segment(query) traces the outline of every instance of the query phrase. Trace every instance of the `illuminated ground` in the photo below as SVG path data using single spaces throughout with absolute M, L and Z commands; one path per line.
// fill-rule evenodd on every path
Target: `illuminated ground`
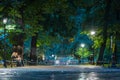
M 76 66 L 78 65 L 74 66 L 67 66 L 63 65 L 65 66 L 29 66 L 17 68 L 1 68 L 0 71 L 0 80 L 120 80 L 120 69 L 105 68 L 97 66 L 83 66 L 85 65 Z

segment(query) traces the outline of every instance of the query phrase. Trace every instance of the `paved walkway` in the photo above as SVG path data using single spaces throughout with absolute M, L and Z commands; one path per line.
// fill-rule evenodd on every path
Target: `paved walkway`
M 26 66 L 22 67 L 12 68 L 11 69 L 26 70 L 30 70 L 31 72 L 31 70 L 36 71 L 68 71 L 81 72 L 108 72 L 115 71 L 120 72 L 120 69 L 114 68 L 105 68 L 100 66 L 90 65 L 54 65 L 50 66 L 46 65 L 47 66 L 41 65 L 37 66 Z
M 86 65 L 65 65 L 57 66 L 59 65 L 47 66 L 49 65 L 45 66 L 41 65 L 42 66 L 26 66 L 22 67 L 6 68 L 0 68 L 0 80 L 120 80 L 120 69 L 106 68 L 105 68 L 98 66 L 88 65 L 90 66 Z

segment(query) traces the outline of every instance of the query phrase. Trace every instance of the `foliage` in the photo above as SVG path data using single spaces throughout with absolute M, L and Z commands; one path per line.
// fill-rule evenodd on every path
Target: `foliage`
M 57 33 L 58 33 L 62 36 L 66 37 L 70 37 L 68 36 L 72 37 L 76 34 L 78 30 L 78 26 L 76 27 L 75 21 L 75 17 L 78 13 L 77 10 L 82 8 L 84 3 L 85 6 L 85 1 L 79 0 L 80 1 L 76 0 L 72 0 L 68 1 L 67 0 L 63 2 L 61 0 L 59 5 L 62 6 L 68 6 L 66 7 L 61 7 L 51 5 L 49 6 L 53 7 L 55 6 L 57 9 L 54 10 L 53 8 L 54 13 L 53 11 L 51 15 L 47 15 L 51 17 L 50 18 L 46 20 L 50 22 L 48 24 L 44 23 L 49 27 L 44 28 L 48 30 L 50 27 L 51 29 L 49 30 L 52 30 L 52 32 L 49 32 L 54 35 Z M 50 4 L 52 3 L 47 3 Z M 57 4 L 56 2 L 55 4 Z M 67 3 L 64 3 L 65 2 Z
M 26 7 L 24 17 L 25 21 L 25 25 L 26 24 L 30 26 L 29 28 L 25 28 L 25 31 L 29 32 L 25 34 L 31 34 L 31 36 L 36 35 L 34 33 L 38 32 L 42 30 L 43 26 L 41 23 L 42 22 L 46 19 L 42 16 L 43 12 L 43 9 L 42 11 L 43 4 L 41 4 L 45 2 L 41 1 L 40 1 L 36 0 L 38 1 L 33 1 L 33 2 L 31 5 L 30 3 L 27 5 L 30 5 Z
M 37 40 L 38 44 L 37 42 L 37 47 L 40 47 L 46 45 L 46 46 L 50 46 L 54 43 L 59 43 L 61 41 L 56 37 L 50 36 L 44 33 L 41 33 L 39 37 L 41 37 Z
M 79 47 L 78 48 L 75 53 L 77 55 L 82 57 L 80 58 L 86 58 L 91 54 L 90 50 L 89 52 L 87 48 L 83 48 Z
M 14 30 L 9 30 L 8 37 L 6 38 L 9 38 L 11 43 L 16 44 L 16 41 L 20 38 L 16 39 L 16 37 L 20 34 L 24 35 L 22 40 L 26 40 L 25 39 L 36 35 L 36 33 L 39 33 L 38 39 L 36 44 L 38 47 L 44 45 L 51 46 L 52 43 L 59 43 L 60 41 L 58 37 L 57 36 L 59 35 L 63 37 L 61 38 L 74 38 L 78 31 L 78 27 L 82 27 L 83 34 L 86 34 L 94 44 L 93 43 L 92 48 L 97 49 L 98 49 L 103 45 L 101 45 L 104 41 L 104 36 L 106 36 L 102 34 L 106 31 L 104 31 L 104 27 L 108 27 L 107 31 L 105 34 L 107 35 L 107 39 L 106 46 L 105 48 L 109 49 L 110 45 L 110 37 L 112 34 L 114 43 L 116 39 L 119 40 L 119 38 L 118 38 L 120 33 L 119 28 L 120 24 L 119 23 L 119 2 L 113 0 L 111 4 L 111 8 L 109 5 L 110 12 L 108 13 L 104 12 L 108 9 L 105 9 L 107 0 L 37 0 L 33 1 L 29 0 L 2 0 L 0 4 L 0 18 L 7 17 L 9 18 L 9 22 L 11 25 L 15 24 L 16 26 Z M 85 20 L 81 25 L 83 26 L 76 26 L 75 20 L 75 16 L 78 14 L 77 11 L 79 9 L 85 9 L 86 14 L 85 15 Z M 93 36 L 92 36 L 89 34 L 88 33 L 91 28 L 96 30 L 96 34 Z M 84 57 L 85 57 L 89 54 L 89 50 L 88 53 L 86 48 Z M 77 54 L 82 55 L 81 50 L 78 49 Z M 2 20 L 0 24 L 2 28 Z M 21 23 L 21 19 L 23 19 L 23 20 Z M 70 42 L 72 43 L 74 39 Z M 23 26 L 25 27 L 21 27 L 21 25 Z M 108 19 L 104 18 L 107 17 Z M 24 24 L 22 24 L 23 21 Z M 104 25 L 107 24 L 107 26 Z M 20 12 L 22 11 L 23 13 Z M 117 36 L 116 34 L 117 32 Z
M 91 35 L 91 31 L 87 30 L 89 31 L 85 30 L 80 33 L 86 35 L 90 38 L 89 39 L 93 42 L 92 48 L 96 49 L 100 48 L 100 45 L 103 41 L 101 34 L 102 33 L 101 29 L 97 29 L 96 28 L 95 33 L 94 35 Z
M 10 60 L 12 52 L 12 50 L 9 44 L 5 44 L 8 42 L 4 43 L 1 41 L 0 44 L 1 44 L 0 47 L 0 59 L 1 61 L 4 57 L 5 56 L 6 56 L 6 59 L 9 60 Z M 5 55 L 4 53 L 4 48 L 5 50 Z M 3 46 L 7 45 L 6 46 L 6 47 Z

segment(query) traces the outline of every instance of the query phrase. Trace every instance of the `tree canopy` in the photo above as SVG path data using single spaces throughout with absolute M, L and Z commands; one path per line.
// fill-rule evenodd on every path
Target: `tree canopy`
M 99 60 L 97 61 L 101 61 L 104 55 L 105 49 L 109 47 L 110 45 L 110 37 L 113 36 L 114 43 L 117 45 L 115 42 L 119 40 L 118 36 L 120 33 L 119 29 L 120 23 L 119 24 L 120 18 L 120 10 L 119 5 L 120 7 L 120 2 L 117 0 L 111 1 L 113 0 L 37 0 L 33 1 L 29 0 L 3 0 L 1 1 L 0 2 L 0 16 L 1 20 L 0 27 L 4 26 L 3 25 L 2 20 L 4 18 L 8 18 L 8 23 L 5 25 L 15 25 L 15 27 L 13 30 L 9 30 L 8 34 L 9 34 L 7 38 L 9 38 L 12 44 L 16 44 L 20 43 L 22 45 L 26 39 L 30 37 L 32 38 L 31 43 L 31 49 L 40 46 L 45 45 L 51 45 L 54 43 L 65 43 L 62 41 L 68 41 L 63 45 L 67 45 L 71 43 L 75 43 L 75 45 L 78 41 L 76 36 L 82 35 L 81 32 L 85 33 L 87 36 L 87 34 L 91 29 L 95 29 L 96 31 L 95 37 L 90 37 L 91 41 L 93 41 L 94 45 L 93 44 L 94 49 L 100 49 L 98 53 L 99 53 Z M 34 52 L 30 51 L 33 53 L 36 53 Z M 72 41 L 69 40 L 72 39 Z M 69 48 L 72 49 L 74 48 Z

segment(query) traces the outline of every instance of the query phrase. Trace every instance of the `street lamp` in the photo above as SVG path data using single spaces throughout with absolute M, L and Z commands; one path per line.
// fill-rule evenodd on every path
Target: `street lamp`
M 116 67 L 116 53 L 114 51 L 115 45 L 117 44 L 113 43 L 113 35 L 111 35 L 110 38 L 110 45 L 112 56 L 111 57 L 112 61 L 111 59 L 112 63 L 111 67 Z
M 84 51 L 83 47 L 84 49 L 85 45 L 86 44 L 82 43 L 80 45 L 82 48 L 82 53 L 84 52 L 83 49 Z M 81 60 L 81 62 L 85 62 L 83 61 Z
M 7 22 L 7 18 L 4 18 L 3 20 L 3 24 L 6 24 Z
M 95 31 L 91 31 L 90 33 L 91 35 L 95 35 Z
M 93 50 L 93 54 L 91 56 L 92 60 L 92 64 L 94 64 L 94 47 Z M 95 31 L 91 31 L 90 33 L 93 37 L 95 35 Z
M 83 43 L 82 42 L 80 46 L 83 48 L 85 47 L 85 44 Z
M 5 39 L 6 32 L 6 28 L 7 18 L 5 18 L 3 19 L 4 29 L 4 52 L 3 59 L 4 57 L 4 62 L 3 66 L 6 68 L 7 68 L 6 59 L 6 41 L 5 43 L 6 37 Z

